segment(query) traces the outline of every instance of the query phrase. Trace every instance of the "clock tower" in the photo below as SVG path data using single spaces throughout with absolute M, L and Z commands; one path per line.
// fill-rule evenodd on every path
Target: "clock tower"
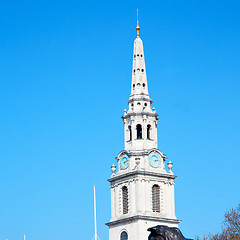
M 121 151 L 116 158 L 118 163 L 118 170 L 116 173 L 116 166 L 112 164 L 112 177 L 109 179 L 111 192 L 111 217 L 110 222 L 106 224 L 109 228 L 109 240 L 147 240 L 149 233 L 147 229 L 156 225 L 166 225 L 172 227 L 178 227 L 179 220 L 176 219 L 175 212 L 174 187 L 174 181 L 176 177 L 172 171 L 172 161 L 167 162 L 168 170 L 166 167 L 167 157 L 158 149 L 157 140 L 157 127 L 158 115 L 154 107 L 152 107 L 152 101 L 149 95 L 144 57 L 143 44 L 139 33 L 140 29 L 137 16 L 137 36 L 134 42 L 131 93 L 128 102 L 128 111 L 124 110 L 124 113 L 122 117 L 124 125 L 124 150 Z

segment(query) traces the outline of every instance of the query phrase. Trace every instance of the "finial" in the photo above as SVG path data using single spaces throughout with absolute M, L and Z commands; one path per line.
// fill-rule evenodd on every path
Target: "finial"
M 136 28 L 137 32 L 137 38 L 141 37 L 140 36 L 139 32 L 140 30 L 138 18 L 138 8 L 137 11 L 137 24 Z
M 112 174 L 113 172 L 112 176 L 114 176 L 116 171 L 116 166 L 114 164 L 111 166 Z
M 172 174 L 173 174 L 172 169 L 173 164 L 170 160 L 168 163 L 168 166 L 169 172 L 167 173 Z

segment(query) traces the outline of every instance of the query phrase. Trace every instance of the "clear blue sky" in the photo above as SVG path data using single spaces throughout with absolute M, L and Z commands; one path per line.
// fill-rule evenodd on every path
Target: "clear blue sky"
M 96 184 L 98 225 L 100 240 L 108 240 L 108 229 L 104 224 L 110 220 L 110 189 L 107 180 L 111 175 L 110 166 L 116 162 L 115 157 L 123 148 L 123 126 L 121 117 L 130 93 L 130 89 L 133 43 L 135 38 L 136 10 L 139 7 L 140 15 L 141 37 L 144 44 L 149 91 L 160 118 L 158 127 L 159 147 L 173 163 L 173 172 L 178 176 L 175 187 L 176 193 L 176 213 L 178 218 L 184 221 L 179 225 L 185 235 L 193 238 L 199 234 L 219 231 L 225 210 L 237 205 L 240 199 L 239 180 L 240 159 L 239 155 L 240 143 L 240 7 L 240 0 L 152 1 L 74 1 L 16 1 L 1 1 L 0 16 L 0 194 L 0 239 L 18 240 L 23 238 L 23 233 L 27 234 L 27 240 L 74 240 L 91 239 L 94 233 L 93 208 L 93 185 Z

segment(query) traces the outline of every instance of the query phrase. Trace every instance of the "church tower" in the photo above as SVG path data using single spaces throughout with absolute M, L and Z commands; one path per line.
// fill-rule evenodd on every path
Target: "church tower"
M 109 225 L 109 240 L 147 240 L 149 235 L 148 228 L 158 225 L 166 225 L 172 227 L 178 227 L 179 220 L 176 219 L 175 212 L 174 187 L 174 179 L 177 177 L 173 175 L 172 168 L 172 162 L 168 161 L 168 171 L 165 165 L 167 160 L 166 156 L 158 149 L 157 138 L 157 127 L 158 115 L 154 107 L 152 107 L 152 101 L 149 96 L 143 47 L 143 44 L 139 33 L 140 29 L 138 21 L 138 11 L 137 14 L 137 36 L 134 42 L 131 93 L 128 101 L 129 111 L 124 110 L 124 114 L 122 117 L 124 125 L 124 150 L 121 151 L 116 158 L 118 163 L 118 170 L 116 173 L 116 166 L 112 164 L 112 175 L 109 181 L 111 185 L 111 217 L 110 222 L 105 225 Z

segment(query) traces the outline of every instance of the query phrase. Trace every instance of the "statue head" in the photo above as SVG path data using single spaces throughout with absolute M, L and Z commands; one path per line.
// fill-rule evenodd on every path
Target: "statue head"
M 170 227 L 162 225 L 159 225 L 148 229 L 148 231 L 151 231 L 150 236 L 149 234 L 148 240 L 187 240 L 182 234 L 180 230 L 178 228 L 174 227 Z

